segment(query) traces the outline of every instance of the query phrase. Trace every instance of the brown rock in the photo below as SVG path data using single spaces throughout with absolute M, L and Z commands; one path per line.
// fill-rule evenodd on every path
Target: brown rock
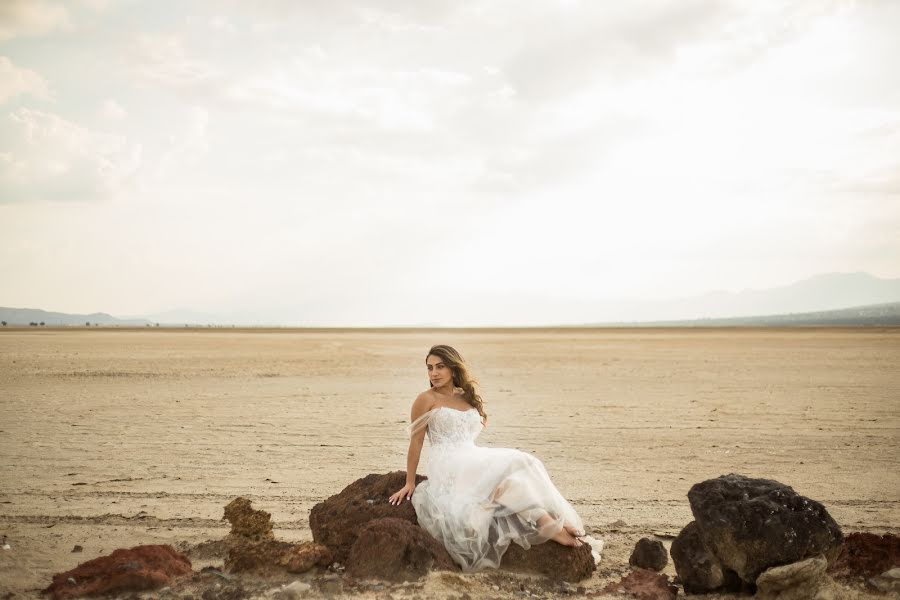
M 433 570 L 460 571 L 458 567 L 442 545 L 425 530 L 405 519 L 397 518 L 384 518 L 371 521 L 361 528 L 356 539 L 351 548 L 347 564 L 347 574 L 360 578 L 371 577 L 395 581 L 409 581 L 417 579 Z
M 640 568 L 649 569 L 655 571 L 662 571 L 665 567 L 668 561 L 668 553 L 662 542 L 645 538 L 641 538 L 636 544 L 629 560 L 629 565 Z
M 386 474 L 371 474 L 352 483 L 339 493 L 314 506 L 310 514 L 310 525 L 314 540 L 329 547 L 334 553 L 335 560 L 347 564 L 348 570 L 356 573 L 373 572 L 383 567 L 355 566 L 350 554 L 359 534 L 368 523 L 377 519 L 396 518 L 418 525 L 414 509 L 408 501 L 398 506 L 388 504 L 388 497 L 405 485 L 406 473 L 401 470 Z M 527 552 L 513 543 L 503 557 L 501 568 L 511 570 L 542 574 L 566 581 L 579 581 L 590 576 L 596 567 L 589 546 L 571 549 L 550 542 L 534 546 Z M 415 578 L 419 572 L 416 567 L 409 571 L 411 577 Z M 357 551 L 369 556 L 370 552 L 361 547 Z M 387 531 L 379 531 L 378 538 L 388 536 Z M 374 546 L 382 542 L 373 539 L 370 543 Z M 428 538 L 437 543 L 427 532 L 421 530 Z M 417 484 L 426 479 L 417 475 Z M 388 555 L 383 561 L 395 560 Z M 400 531 L 396 524 L 390 529 Z M 431 568 L 447 568 L 435 566 Z
M 870 533 L 851 533 L 845 539 L 837 559 L 829 566 L 828 573 L 838 579 L 849 579 L 873 577 L 900 565 L 900 537 L 889 534 L 881 536 Z
M 333 551 L 335 560 L 343 563 L 347 561 L 351 548 L 363 526 L 372 520 L 390 517 L 403 519 L 417 525 L 416 514 L 410 502 L 405 501 L 396 507 L 388 503 L 388 497 L 404 486 L 407 474 L 403 471 L 397 471 L 386 474 L 371 474 L 354 482 L 345 488 L 341 492 L 314 506 L 310 513 L 310 524 L 314 541 L 327 546 Z M 421 476 L 416 476 L 417 484 L 426 479 Z
M 741 583 L 736 574 L 726 569 L 719 560 L 704 544 L 697 524 L 693 521 L 686 526 L 682 530 L 672 543 L 670 553 L 677 573 L 686 592 L 693 594 L 699 594 L 722 588 L 731 591 L 737 591 L 741 589 Z
M 231 531 L 219 545 L 212 541 L 200 549 L 225 553 L 225 569 L 231 573 L 246 572 L 253 572 L 257 574 L 273 574 L 286 571 L 293 573 L 304 573 L 316 566 L 328 566 L 333 560 L 333 553 L 323 545 L 310 542 L 295 544 L 276 540 L 274 536 L 271 516 L 268 512 L 253 509 L 250 501 L 240 496 L 225 507 L 225 517 L 232 525 Z
M 323 545 L 312 542 L 305 542 L 294 546 L 290 551 L 282 555 L 280 562 L 290 573 L 302 573 L 308 571 L 316 566 L 325 567 L 333 563 L 333 554 L 329 548 Z
M 231 573 L 252 572 L 259 574 L 268 574 L 286 571 L 293 573 L 305 572 L 316 566 L 327 566 L 332 563 L 333 556 L 330 550 L 325 546 L 311 542 L 296 544 L 274 540 L 264 540 L 260 541 L 248 540 L 242 543 L 230 543 L 225 561 L 225 569 Z
M 513 571 L 542 574 L 554 579 L 570 582 L 577 582 L 590 577 L 596 567 L 589 545 L 585 544 L 576 548 L 563 546 L 551 541 L 535 545 L 526 551 L 515 543 L 511 544 L 503 556 L 501 564 L 501 569 Z
M 59 600 L 83 596 L 151 589 L 170 584 L 174 577 L 192 573 L 190 560 L 168 545 L 144 545 L 126 549 L 117 549 L 109 555 L 96 558 L 80 564 L 72 570 L 54 575 L 52 583 L 41 593 L 48 594 L 55 600 Z
M 226 506 L 224 510 L 224 517 L 232 524 L 230 535 L 256 540 L 274 539 L 274 534 L 272 530 L 271 516 L 268 512 L 252 509 L 251 501 L 242 497 L 238 497 Z
M 677 587 L 669 583 L 668 576 L 656 573 L 650 570 L 638 568 L 624 577 L 620 581 L 609 584 L 602 591 L 607 594 L 619 594 L 642 600 L 675 600 L 678 591 Z

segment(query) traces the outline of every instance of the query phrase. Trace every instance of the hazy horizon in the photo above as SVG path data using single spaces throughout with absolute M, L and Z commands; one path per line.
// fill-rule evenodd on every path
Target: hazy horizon
M 0 7 L 0 304 L 66 312 L 147 315 L 185 308 L 220 314 L 277 314 L 282 323 L 364 325 L 564 322 L 562 312 L 600 306 L 622 316 L 641 303 L 787 285 L 823 273 L 867 273 L 884 279 L 900 279 L 900 73 L 884 58 L 900 53 L 900 4 L 884 1 L 751 3 L 703 0 L 649 2 L 640 8 L 566 0 L 533 2 L 308 2 L 145 4 L 99 0 L 9 0 Z
M 187 324 L 202 326 L 350 328 L 394 328 L 567 327 L 667 323 L 703 323 L 728 325 L 721 321 L 736 320 L 735 324 L 795 324 L 812 323 L 846 325 L 854 323 L 859 325 L 896 323 L 900 301 L 900 278 L 888 280 L 876 278 L 866 272 L 823 274 L 785 286 L 768 289 L 743 290 L 737 293 L 714 291 L 697 296 L 671 299 L 609 301 L 598 303 L 557 300 L 555 305 L 546 297 L 534 297 L 519 303 L 520 308 L 502 312 L 483 311 L 478 321 L 454 321 L 379 323 L 311 323 L 293 313 L 281 314 L 268 312 L 216 313 L 190 308 L 178 308 L 153 314 L 118 315 L 99 310 L 78 314 L 52 307 L 12 307 L 0 305 L 0 317 L 11 324 L 46 322 L 50 325 L 83 325 L 85 321 L 100 325 L 157 324 L 181 326 Z M 556 321 L 535 319 L 535 305 L 560 316 Z

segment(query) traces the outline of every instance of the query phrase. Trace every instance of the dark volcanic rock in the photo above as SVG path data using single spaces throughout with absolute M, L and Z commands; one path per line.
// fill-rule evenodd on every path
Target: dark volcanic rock
M 870 533 L 850 533 L 844 541 L 838 557 L 830 566 L 828 570 L 829 574 L 838 579 L 866 578 L 875 576 L 889 570 L 893 567 L 900 567 L 900 537 L 889 534 L 882 536 Z
M 770 567 L 789 564 L 821 554 L 831 559 L 835 558 L 843 538 L 840 528 L 820 503 L 799 495 L 790 487 L 773 480 L 751 479 L 734 473 L 694 485 L 687 495 L 703 543 L 719 560 L 726 569 L 734 570 L 746 583 L 753 583 L 760 574 Z
M 619 581 L 609 584 L 601 591 L 605 594 L 622 594 L 641 600 L 675 600 L 677 593 L 677 587 L 670 584 L 666 575 L 656 573 L 646 569 L 638 569 L 633 571 Z
M 735 573 L 725 569 L 719 560 L 704 544 L 697 523 L 692 521 L 679 534 L 673 542 L 671 548 L 671 554 L 676 571 L 683 585 L 686 592 L 697 594 L 719 589 L 737 591 L 741 589 L 741 583 L 739 578 Z
M 55 600 L 59 600 L 89 595 L 94 595 L 151 589 L 170 584 L 174 577 L 192 572 L 191 563 L 187 558 L 168 545 L 144 545 L 126 549 L 117 549 L 109 555 L 96 558 L 80 564 L 72 570 L 54 575 L 52 583 L 41 593 L 48 594 Z
M 642 538 L 637 542 L 628 562 L 632 566 L 655 571 L 662 571 L 665 567 L 668 561 L 668 553 L 661 541 L 650 540 L 649 538 Z
M 531 546 L 527 551 L 514 543 L 509 546 L 502 558 L 500 568 L 506 570 L 541 574 L 554 579 L 570 582 L 577 582 L 590 577 L 596 568 L 590 546 L 586 544 L 576 548 L 563 546 L 551 541 Z
M 314 540 L 329 547 L 334 553 L 335 560 L 345 563 L 361 528 L 371 520 L 389 517 L 400 518 L 417 525 L 416 514 L 410 502 L 405 501 L 396 507 L 388 503 L 388 497 L 404 486 L 407 474 L 403 471 L 397 471 L 386 474 L 371 474 L 352 483 L 339 493 L 315 505 L 310 512 L 310 525 Z M 416 476 L 416 484 L 426 479 L 421 476 Z
M 359 578 L 372 577 L 395 581 L 409 581 L 417 579 L 433 570 L 460 571 L 458 567 L 442 545 L 425 530 L 405 519 L 397 518 L 383 518 L 370 521 L 360 529 L 356 540 L 352 545 L 347 563 L 347 574 Z

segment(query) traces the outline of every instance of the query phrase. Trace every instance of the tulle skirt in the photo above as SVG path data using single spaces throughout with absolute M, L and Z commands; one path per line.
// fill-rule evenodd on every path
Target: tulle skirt
M 420 525 L 440 541 L 458 564 L 466 571 L 499 566 L 503 555 L 510 543 L 516 543 L 526 549 L 551 539 L 567 524 L 583 533 L 583 523 L 576 512 L 555 487 L 541 461 L 529 454 L 515 449 L 480 447 L 472 444 L 432 445 L 427 470 L 428 480 L 418 485 L 411 499 Z

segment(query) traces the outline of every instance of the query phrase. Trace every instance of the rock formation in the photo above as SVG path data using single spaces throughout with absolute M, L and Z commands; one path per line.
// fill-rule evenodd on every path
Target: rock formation
M 735 573 L 745 585 L 753 585 L 762 572 L 772 567 L 786 565 L 822 554 L 829 560 L 836 558 L 843 538 L 840 528 L 820 503 L 799 495 L 790 487 L 773 480 L 754 479 L 732 474 L 695 484 L 689 492 L 688 497 L 695 520 L 691 531 L 682 531 L 673 544 L 672 554 L 678 574 L 688 591 L 710 591 L 720 578 L 718 570 L 722 571 L 720 587 L 729 585 L 729 572 Z
M 265 511 L 253 509 L 251 501 L 242 497 L 237 497 L 224 508 L 224 518 L 228 520 L 231 525 L 230 535 L 239 537 L 243 540 L 269 540 L 274 539 L 273 527 L 271 521 L 271 514 Z
M 590 577 L 596 567 L 590 546 L 586 544 L 576 548 L 566 547 L 553 542 L 547 542 L 535 545 L 526 551 L 515 543 L 511 544 L 503 556 L 500 569 L 518 572 L 541 574 L 550 578 L 573 583 Z
M 833 598 L 825 571 L 827 567 L 827 560 L 822 556 L 817 556 L 783 566 L 773 567 L 763 572 L 757 579 L 756 583 L 757 587 L 756 598 L 760 600 L 816 600 L 820 598 L 824 600 Z
M 395 518 L 383 518 L 373 520 L 362 526 L 351 549 L 347 565 L 347 574 L 360 578 L 377 578 L 398 582 L 418 579 L 432 570 L 458 571 L 459 569 L 442 545 L 422 528 L 405 519 Z
M 637 542 L 633 551 L 629 559 L 629 564 L 636 567 L 656 571 L 662 571 L 668 562 L 668 553 L 661 541 L 642 538 Z
M 691 521 L 679 534 L 673 542 L 671 548 L 671 554 L 675 568 L 686 592 L 698 594 L 716 590 L 739 591 L 743 585 L 740 579 L 733 571 L 725 569 L 717 557 L 704 545 L 696 522 Z
M 405 485 L 406 475 L 402 470 L 386 474 L 371 474 L 352 483 L 339 493 L 315 505 L 310 512 L 310 526 L 314 541 L 330 548 L 334 554 L 336 560 L 344 564 L 350 554 L 351 548 L 362 526 L 372 520 L 389 517 L 403 519 L 417 525 L 416 514 L 410 502 L 406 501 L 397 506 L 389 504 L 388 497 Z M 426 479 L 421 476 L 417 476 L 416 484 Z
M 347 565 L 348 571 L 352 573 L 383 571 L 386 564 L 397 564 L 394 555 L 377 556 L 386 538 L 395 535 L 415 550 L 403 559 L 410 562 L 406 567 L 395 567 L 405 572 L 403 578 L 422 572 L 421 565 L 433 560 L 431 569 L 448 568 L 438 552 L 428 550 L 432 545 L 423 541 L 423 537 L 396 523 L 382 524 L 367 531 L 367 541 L 354 549 L 355 544 L 368 523 L 385 519 L 400 519 L 418 527 L 415 511 L 409 501 L 396 506 L 388 504 L 388 497 L 405 485 L 406 472 L 398 471 L 387 474 L 371 474 L 352 483 L 339 493 L 314 506 L 310 514 L 310 525 L 315 541 L 328 547 L 334 554 L 335 560 Z M 569 548 L 553 543 L 535 545 L 526 552 L 513 543 L 503 557 L 501 568 L 511 570 L 542 574 L 566 581 L 578 581 L 590 576 L 595 566 L 590 547 Z M 421 533 L 442 548 L 425 530 L 420 529 Z M 451 560 L 453 570 L 459 569 Z M 417 476 L 417 483 L 425 479 Z
M 174 577 L 191 573 L 192 569 L 189 559 L 168 545 L 144 545 L 126 549 L 117 549 L 109 555 L 96 558 L 80 564 L 71 570 L 55 575 L 50 586 L 41 592 L 50 595 L 53 600 L 60 600 L 82 596 L 145 590 L 152 589 L 171 584 Z
M 233 573 L 250 571 L 258 573 L 285 571 L 293 573 L 305 572 L 316 566 L 326 567 L 333 562 L 333 554 L 326 546 L 312 542 L 305 542 L 298 544 L 277 541 L 274 536 L 270 513 L 260 510 L 254 510 L 249 500 L 239 496 L 225 507 L 224 516 L 231 524 L 231 530 L 224 540 L 227 551 L 225 562 L 226 570 Z
M 246 572 L 265 573 L 283 570 L 293 573 L 303 573 L 317 566 L 326 567 L 332 563 L 333 555 L 327 547 L 311 542 L 296 544 L 274 540 L 248 541 L 242 543 L 234 543 L 229 546 L 225 560 L 225 569 L 231 573 Z
M 889 534 L 881 536 L 870 533 L 850 533 L 844 541 L 838 557 L 830 566 L 828 570 L 829 574 L 838 579 L 850 580 L 873 577 L 889 570 L 894 567 L 900 567 L 900 537 Z

